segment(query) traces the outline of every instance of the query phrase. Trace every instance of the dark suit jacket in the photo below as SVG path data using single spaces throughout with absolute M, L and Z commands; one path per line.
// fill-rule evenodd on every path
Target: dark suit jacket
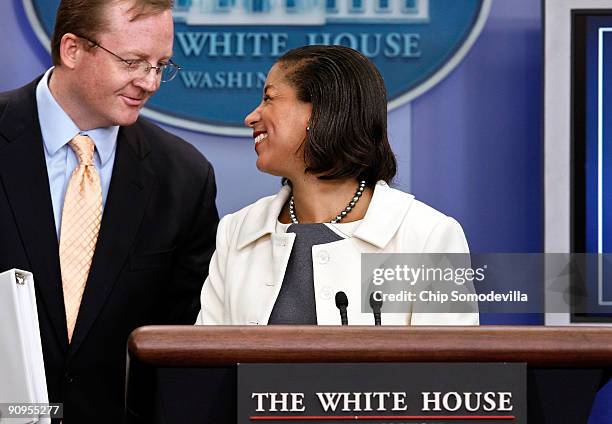
M 99 236 L 72 341 L 68 344 L 56 232 L 35 95 L 37 80 L 22 88 L 0 94 L 0 272 L 13 268 L 31 271 L 34 275 L 45 368 L 50 402 L 64 402 L 64 423 L 121 422 L 124 407 L 126 343 L 129 334 L 136 327 L 149 324 L 176 323 L 193 324 L 200 308 L 199 296 L 213 250 L 218 216 L 215 204 L 216 188 L 212 166 L 194 147 L 143 119 L 119 131 L 115 162 Z

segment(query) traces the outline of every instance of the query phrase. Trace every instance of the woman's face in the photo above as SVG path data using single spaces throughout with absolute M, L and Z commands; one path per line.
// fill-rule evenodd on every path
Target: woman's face
M 270 174 L 290 178 L 303 174 L 305 169 L 305 164 L 303 158 L 303 149 L 300 147 L 305 139 L 312 108 L 310 103 L 305 103 L 298 100 L 296 90 L 289 84 L 285 78 L 286 71 L 279 64 L 275 64 L 268 73 L 264 90 L 262 102 L 245 118 L 245 124 L 253 129 L 254 146 L 258 157 L 256 165 L 259 170 Z

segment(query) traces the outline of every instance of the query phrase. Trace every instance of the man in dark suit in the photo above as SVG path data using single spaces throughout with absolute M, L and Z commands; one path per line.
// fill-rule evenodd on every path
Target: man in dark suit
M 54 67 L 26 87 L 0 94 L 0 272 L 17 267 L 34 273 L 49 401 L 64 404 L 64 423 L 122 422 L 124 405 L 126 342 L 131 330 L 146 324 L 192 324 L 199 310 L 199 296 L 213 249 L 218 216 L 215 204 L 216 189 L 212 167 L 204 157 L 189 144 L 139 117 L 139 110 L 163 82 L 173 78 L 178 70 L 171 60 L 173 41 L 172 0 L 61 0 L 52 45 Z

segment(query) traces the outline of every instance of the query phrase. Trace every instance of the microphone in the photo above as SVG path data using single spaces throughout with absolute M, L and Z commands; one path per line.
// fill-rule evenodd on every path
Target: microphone
M 380 326 L 381 324 L 381 310 L 383 303 L 382 299 L 380 300 L 376 300 L 374 294 L 374 292 L 372 292 L 369 299 L 370 306 L 373 312 L 374 316 L 375 326 Z
M 347 311 L 348 303 L 348 299 L 346 295 L 343 291 L 338 291 L 335 296 L 335 303 L 337 308 L 339 309 L 341 318 L 341 322 L 343 326 L 348 325 Z

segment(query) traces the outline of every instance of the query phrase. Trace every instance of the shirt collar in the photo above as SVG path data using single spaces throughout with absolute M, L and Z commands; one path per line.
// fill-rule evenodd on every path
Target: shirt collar
M 380 248 L 384 249 L 398 230 L 414 200 L 414 196 L 389 187 L 385 181 L 379 181 L 374 187 L 373 197 L 362 221 L 354 231 L 353 236 Z M 274 233 L 279 214 L 291 194 L 291 188 L 285 184 L 277 195 L 267 200 L 262 199 L 250 207 L 242 223 L 238 237 L 237 249 L 242 249 L 265 235 Z
M 45 148 L 49 155 L 53 155 L 73 138 L 78 134 L 87 135 L 91 137 L 95 144 L 102 165 L 106 164 L 110 159 L 115 151 L 119 126 L 114 126 L 83 131 L 82 132 L 61 107 L 53 96 L 48 86 L 48 82 L 54 68 L 52 66 L 44 75 L 37 86 L 36 92 L 39 120 Z

